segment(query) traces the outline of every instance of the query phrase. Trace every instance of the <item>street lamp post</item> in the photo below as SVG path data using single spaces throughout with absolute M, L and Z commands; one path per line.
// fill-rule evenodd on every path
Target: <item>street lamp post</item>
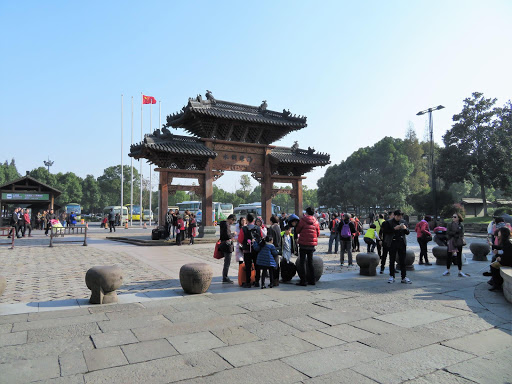
M 48 156 L 48 161 L 44 161 L 44 165 L 48 167 L 48 171 L 50 174 L 50 165 L 51 167 L 54 163 L 54 161 L 50 161 L 49 157 Z
M 432 112 L 438 110 L 445 108 L 444 106 L 440 105 L 439 106 L 431 108 L 421 111 L 416 114 L 418 116 L 428 113 L 429 117 L 429 125 L 430 147 L 430 156 L 432 175 L 432 192 L 434 215 L 434 223 L 436 223 L 438 215 L 437 206 L 437 201 L 436 194 L 437 196 L 436 186 L 435 171 L 434 150 L 433 131 L 433 127 Z

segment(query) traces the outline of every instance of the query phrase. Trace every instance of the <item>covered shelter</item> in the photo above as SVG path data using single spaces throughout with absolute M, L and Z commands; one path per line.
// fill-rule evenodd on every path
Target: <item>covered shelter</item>
M 1 221 L 0 226 L 9 224 L 4 220 L 7 219 L 14 206 L 19 206 L 25 208 L 29 208 L 34 212 L 42 210 L 54 209 L 55 199 L 61 195 L 61 191 L 47 185 L 28 175 L 28 171 L 26 176 L 17 179 L 4 184 L 0 186 L 0 203 Z
M 215 99 L 209 90 L 204 100 L 201 95 L 189 99 L 187 104 L 178 112 L 168 116 L 163 127 L 144 137 L 143 142 L 131 145 L 130 156 L 137 159 L 144 159 L 158 167 L 154 169 L 160 173 L 159 184 L 159 223 L 165 222 L 165 209 L 168 205 L 168 195 L 179 190 L 193 191 L 202 197 L 203 219 L 199 233 L 214 232 L 214 229 L 205 229 L 213 226 L 212 217 L 212 206 L 213 182 L 223 175 L 223 171 L 235 171 L 250 172 L 253 178 L 261 184 L 262 189 L 261 202 L 263 219 L 267 222 L 272 214 L 272 198 L 279 193 L 289 193 L 295 200 L 295 213 L 302 214 L 302 182 L 305 173 L 309 172 L 315 167 L 330 164 L 330 155 L 317 152 L 312 148 L 300 149 L 296 141 L 292 147 L 278 147 L 270 144 L 292 132 L 306 127 L 306 117 L 293 115 L 287 109 L 280 112 L 268 110 L 266 100 L 259 107 L 225 101 Z M 172 184 L 176 178 L 188 178 L 197 179 L 198 185 L 185 186 Z M 193 136 L 174 135 L 168 128 L 182 128 Z M 274 188 L 274 183 L 286 183 L 292 185 L 292 190 Z

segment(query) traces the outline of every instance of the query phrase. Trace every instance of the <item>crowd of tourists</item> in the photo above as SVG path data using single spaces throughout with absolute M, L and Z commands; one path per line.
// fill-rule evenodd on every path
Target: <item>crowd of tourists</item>
M 165 226 L 167 240 L 176 239 L 177 245 L 181 246 L 187 238 L 189 240 L 188 244 L 193 246 L 195 237 L 197 237 L 198 229 L 196 215 L 187 210 L 185 210 L 182 216 L 177 208 L 176 210 L 169 209 L 166 215 Z
M 329 233 L 328 254 L 339 253 L 340 267 L 345 267 L 345 252 L 349 267 L 353 265 L 353 252 L 360 252 L 360 236 L 362 236 L 368 252 L 377 252 L 380 259 L 380 274 L 384 274 L 386 263 L 389 257 L 389 274 L 388 283 L 395 283 L 396 272 L 395 264 L 399 267 L 401 283 L 409 284 L 413 283 L 407 275 L 406 261 L 407 237 L 410 233 L 408 221 L 400 210 L 391 211 L 384 214 L 370 215 L 370 223 L 365 231 L 362 221 L 354 215 L 346 213 L 319 213 L 308 207 L 303 217 L 283 213 L 280 217 L 272 216 L 268 228 L 262 221 L 251 214 L 241 218 L 236 222 L 236 215 L 230 215 L 227 220 L 220 223 L 220 242 L 219 249 L 224 255 L 223 283 L 233 283 L 228 274 L 233 252 L 236 262 L 241 265 L 239 280 L 243 281 L 242 288 L 257 287 L 265 288 L 265 281 L 268 275 L 270 282 L 269 287 L 277 286 L 281 282 L 288 282 L 295 273 L 295 266 L 291 261 L 291 256 L 298 256 L 297 271 L 300 279 L 297 286 L 315 285 L 313 258 L 321 228 L 320 219 L 325 219 Z M 447 258 L 445 276 L 449 276 L 452 263 L 458 270 L 458 276 L 463 278 L 471 276 L 462 271 L 462 250 L 465 245 L 463 218 L 459 213 L 454 213 L 449 224 L 445 227 L 433 225 L 431 217 L 425 216 L 415 225 L 416 238 L 420 248 L 419 265 L 431 266 L 428 256 L 427 246 L 430 240 L 447 247 Z M 489 227 L 489 241 L 492 245 L 494 255 L 490 270 L 483 275 L 491 276 L 491 290 L 499 290 L 503 281 L 499 275 L 499 268 L 504 265 L 512 266 L 512 245 L 510 241 L 511 227 L 500 218 L 495 218 Z M 231 226 L 236 223 L 235 233 L 231 232 Z
M 65 212 L 59 215 L 55 214 L 53 209 L 40 211 L 33 217 L 31 214 L 31 210 L 27 208 L 16 207 L 13 211 L 9 218 L 9 224 L 11 228 L 7 237 L 15 236 L 18 238 L 29 236 L 30 238 L 33 229 L 44 230 L 47 237 L 51 228 L 64 227 L 71 227 L 77 224 L 77 215 L 72 211 L 69 215 Z

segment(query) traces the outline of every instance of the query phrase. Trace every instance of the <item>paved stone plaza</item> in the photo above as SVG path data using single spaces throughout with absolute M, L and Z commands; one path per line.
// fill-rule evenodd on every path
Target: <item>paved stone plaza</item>
M 193 246 L 141 247 L 105 240 L 106 230 L 92 229 L 88 248 L 75 244 L 61 244 L 49 249 L 49 240 L 37 230 L 35 237 L 18 241 L 14 250 L 0 247 L 0 275 L 7 276 L 7 288 L 0 300 L 0 383 L 48 382 L 55 383 L 264 383 L 512 383 L 512 304 L 506 302 L 501 293 L 489 292 L 483 272 L 489 263 L 472 261 L 468 248 L 464 251 L 469 263 L 462 268 L 472 277 L 458 278 L 454 268 L 451 276 L 442 278 L 443 266 L 415 266 L 415 271 L 407 272 L 414 284 L 387 284 L 387 274 L 364 278 L 358 274 L 358 266 L 340 269 L 337 255 L 326 255 L 328 238 L 322 238 L 317 254 L 324 259 L 325 273 L 316 286 L 305 288 L 286 283 L 272 289 L 243 290 L 236 285 L 222 285 L 221 280 L 222 261 L 212 259 L 213 244 L 198 244 Z M 85 287 L 84 277 L 88 267 L 120 263 L 125 275 L 125 284 L 119 291 L 120 304 L 88 306 L 89 290 Z M 179 269 L 185 262 L 209 262 L 214 270 L 214 280 L 207 295 L 185 296 L 179 284 Z M 144 233 L 141 229 L 121 230 L 117 233 Z M 230 275 L 235 279 L 238 266 L 233 263 Z M 418 256 L 419 249 L 415 241 L 408 242 Z

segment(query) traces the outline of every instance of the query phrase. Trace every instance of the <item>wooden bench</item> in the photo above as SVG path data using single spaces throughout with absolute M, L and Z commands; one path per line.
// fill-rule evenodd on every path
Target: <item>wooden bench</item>
M 14 247 L 15 239 L 16 235 L 14 227 L 0 227 L 0 237 L 8 237 L 9 232 L 12 228 L 13 232 L 13 233 L 11 237 L 11 241 L 6 243 L 0 243 L 0 245 L 11 245 L 11 248 L 9 249 L 14 249 Z
M 508 302 L 512 303 L 512 267 L 501 267 L 500 270 L 500 274 L 503 279 L 503 292 L 505 297 Z
M 53 247 L 53 243 L 82 243 L 83 241 L 83 246 L 87 246 L 87 235 L 88 225 L 75 225 L 77 226 L 51 228 L 50 235 L 50 242 L 49 247 Z M 55 241 L 54 238 L 62 238 L 68 235 L 74 235 L 76 230 L 76 235 L 81 234 L 85 235 L 83 240 L 63 240 Z

